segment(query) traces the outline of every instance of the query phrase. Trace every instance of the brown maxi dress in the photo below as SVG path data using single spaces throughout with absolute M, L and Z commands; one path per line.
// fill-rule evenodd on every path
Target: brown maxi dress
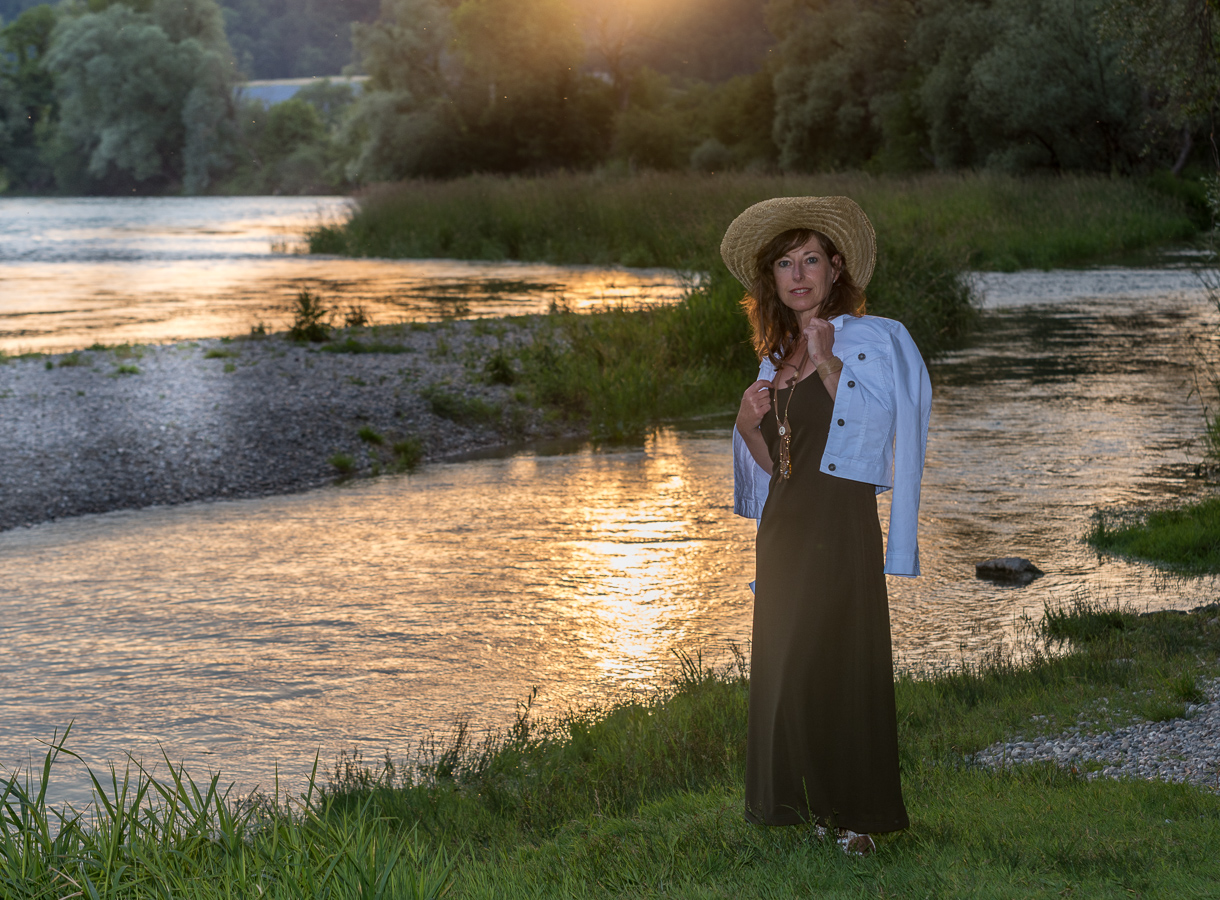
M 882 543 L 874 486 L 824 474 L 819 470 L 833 411 L 833 401 L 816 373 L 797 383 L 789 406 L 789 388 L 773 392 L 773 404 L 761 427 L 777 474 L 772 477 L 757 536 L 756 594 L 754 607 L 746 773 L 746 817 L 754 823 L 776 825 L 813 821 L 868 834 L 904 829 L 909 823 L 900 788 L 889 618 Z M 778 477 L 779 443 L 776 402 L 782 419 L 786 408 L 792 430 L 790 479 Z

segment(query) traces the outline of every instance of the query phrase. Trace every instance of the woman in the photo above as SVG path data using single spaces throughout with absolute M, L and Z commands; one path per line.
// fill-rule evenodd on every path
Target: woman
M 837 830 L 840 847 L 853 854 L 875 850 L 870 834 L 902 829 L 908 825 L 899 779 L 895 706 L 885 574 L 919 575 L 916 521 L 931 394 L 926 367 L 906 329 L 896 321 L 864 315 L 864 289 L 872 274 L 876 257 L 874 228 L 858 205 L 846 197 L 775 198 L 750 207 L 731 224 L 720 247 L 727 266 L 748 290 L 745 302 L 761 364 L 758 380 L 744 392 L 734 432 L 736 513 L 759 519 L 747 753 L 746 815 L 752 822 L 777 825 L 810 821 Z M 887 549 L 883 557 L 875 494 L 893 488 Z

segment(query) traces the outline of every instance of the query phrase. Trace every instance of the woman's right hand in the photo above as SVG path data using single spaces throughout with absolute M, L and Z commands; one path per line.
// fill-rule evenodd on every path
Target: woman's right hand
M 771 405 L 771 398 L 770 391 L 773 385 L 770 380 L 760 379 L 748 387 L 743 395 L 736 421 L 736 426 L 741 434 L 746 437 L 757 430 L 763 418 L 769 410 Z

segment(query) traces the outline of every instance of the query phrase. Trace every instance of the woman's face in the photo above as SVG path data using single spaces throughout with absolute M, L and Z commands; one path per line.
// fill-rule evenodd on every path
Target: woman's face
M 841 257 L 827 258 L 817 236 L 812 236 L 807 242 L 789 251 L 774 262 L 772 267 L 777 292 L 781 301 L 805 321 L 806 317 L 813 317 L 827 297 L 842 265 Z

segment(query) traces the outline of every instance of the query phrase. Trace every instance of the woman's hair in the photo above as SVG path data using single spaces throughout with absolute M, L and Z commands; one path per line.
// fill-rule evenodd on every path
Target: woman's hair
M 774 263 L 790 251 L 803 245 L 811 238 L 816 237 L 828 261 L 842 255 L 830 238 L 822 232 L 802 228 L 782 232 L 761 248 L 755 256 L 755 278 L 742 303 L 752 327 L 754 347 L 759 358 L 768 357 L 777 367 L 800 338 L 798 315 L 780 301 L 774 275 Z M 817 314 L 819 318 L 829 319 L 841 314 L 864 315 L 866 300 L 864 293 L 854 282 L 844 260 L 838 276 Z

